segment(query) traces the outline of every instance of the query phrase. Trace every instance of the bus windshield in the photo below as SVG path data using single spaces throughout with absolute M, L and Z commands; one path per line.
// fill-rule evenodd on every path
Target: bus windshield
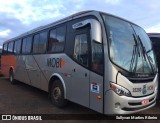
M 143 29 L 135 25 L 123 20 L 110 16 L 103 14 L 102 16 L 107 30 L 107 34 L 109 42 L 109 49 L 110 57 L 111 61 L 119 67 L 129 72 L 134 73 L 149 74 L 153 74 L 155 71 L 156 70 L 155 61 L 154 55 L 152 49 L 151 43 L 147 35 Z

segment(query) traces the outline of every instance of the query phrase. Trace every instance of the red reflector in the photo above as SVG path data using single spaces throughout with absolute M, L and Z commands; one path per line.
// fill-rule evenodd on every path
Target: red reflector
M 146 99 L 141 102 L 143 106 L 144 105 L 146 105 L 150 102 L 148 101 L 150 100 Z
M 116 90 L 116 86 L 112 85 L 111 84 L 111 89 L 114 90 Z
M 101 99 L 101 96 L 96 96 L 97 99 Z

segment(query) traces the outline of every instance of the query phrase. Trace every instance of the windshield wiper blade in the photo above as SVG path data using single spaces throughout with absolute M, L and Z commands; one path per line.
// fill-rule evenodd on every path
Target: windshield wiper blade
M 140 43 L 142 51 L 142 53 L 144 57 L 145 61 L 146 59 L 146 50 L 142 43 L 141 39 L 138 34 L 138 39 Z
M 154 49 L 150 48 L 152 49 L 149 50 L 145 52 L 148 53 L 152 51 Z
M 138 54 L 139 58 L 140 56 L 140 51 L 139 47 L 138 42 L 134 34 L 133 35 L 135 42 L 136 47 Z
M 133 48 L 132 57 L 130 65 L 130 71 L 133 72 L 133 65 L 135 60 L 136 54 L 136 45 L 134 45 Z
M 140 42 L 142 50 L 142 53 L 144 57 L 144 58 L 146 62 L 148 58 L 149 66 L 150 64 L 151 68 L 153 73 L 154 73 L 154 69 L 148 55 L 147 56 L 147 52 L 151 51 L 150 50 L 146 52 L 146 50 L 142 43 L 142 41 L 140 37 L 139 36 L 138 34 L 138 39 Z M 147 57 L 147 58 L 146 59 L 146 57 Z
M 133 50 L 132 57 L 130 65 L 130 71 L 134 73 L 135 73 L 137 67 L 137 63 L 138 55 L 140 58 L 140 53 L 137 40 L 134 34 L 133 33 L 133 37 L 135 41 L 135 45 L 133 46 Z M 135 61 L 135 66 L 133 66 L 133 65 Z

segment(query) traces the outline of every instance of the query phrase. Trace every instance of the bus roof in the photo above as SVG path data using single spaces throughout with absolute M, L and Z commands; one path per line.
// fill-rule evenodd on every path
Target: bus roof
M 160 33 L 147 33 L 149 37 L 159 37 L 160 39 Z
M 89 10 L 85 11 L 82 11 L 69 16 L 54 22 L 43 26 L 38 27 L 34 29 L 19 35 L 20 36 L 17 36 L 4 42 L 5 43 L 7 43 L 11 41 L 19 39 L 25 36 L 29 35 L 33 33 L 35 33 L 42 30 L 46 29 L 50 27 L 55 26 L 59 24 L 63 23 L 67 21 L 72 20 L 76 18 L 81 17 L 88 15 L 92 13 L 93 14 L 97 13 L 101 13 L 115 17 L 128 22 L 138 26 L 139 25 L 135 24 L 132 22 L 120 17 L 107 13 L 99 11 L 93 10 Z

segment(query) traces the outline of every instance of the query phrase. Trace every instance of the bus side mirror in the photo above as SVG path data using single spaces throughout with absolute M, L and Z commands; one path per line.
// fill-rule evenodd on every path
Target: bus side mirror
M 100 21 L 98 21 L 95 19 L 89 19 L 82 21 L 72 25 L 73 29 L 77 29 L 85 27 L 87 24 L 90 24 L 91 28 L 91 39 L 100 43 L 102 43 L 102 39 L 101 26 L 99 22 Z

